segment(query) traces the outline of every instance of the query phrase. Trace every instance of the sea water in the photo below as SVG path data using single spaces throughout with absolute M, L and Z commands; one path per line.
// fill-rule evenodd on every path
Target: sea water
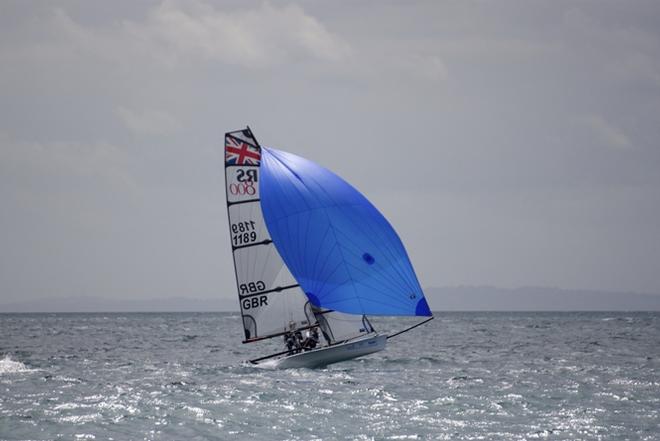
M 0 314 L 0 439 L 194 440 L 531 440 L 660 440 L 660 313 L 438 313 L 431 323 L 390 340 L 386 351 L 321 369 L 265 370 L 243 364 L 244 360 L 283 349 L 281 340 L 242 345 L 240 317 L 234 313 L 133 314 Z M 410 319 L 373 319 L 379 330 L 394 331 L 412 323 Z

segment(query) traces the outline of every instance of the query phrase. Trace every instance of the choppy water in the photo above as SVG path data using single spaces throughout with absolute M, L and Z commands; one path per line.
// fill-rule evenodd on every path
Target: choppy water
M 242 365 L 242 360 L 280 349 L 274 345 L 241 345 L 239 318 L 236 314 L 62 314 L 0 315 L 0 439 L 129 439 L 346 440 L 461 440 L 476 439 L 499 440 L 547 439 L 660 440 L 660 313 L 442 313 L 428 325 L 391 340 L 387 351 L 318 370 L 264 370 Z M 405 320 L 373 320 L 382 329 L 403 328 Z

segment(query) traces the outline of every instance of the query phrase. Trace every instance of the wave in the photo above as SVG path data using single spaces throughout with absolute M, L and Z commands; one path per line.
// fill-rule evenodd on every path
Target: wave
M 31 369 L 21 362 L 13 360 L 10 355 L 6 355 L 3 359 L 0 360 L 0 375 L 11 374 L 16 373 L 33 372 L 37 370 Z

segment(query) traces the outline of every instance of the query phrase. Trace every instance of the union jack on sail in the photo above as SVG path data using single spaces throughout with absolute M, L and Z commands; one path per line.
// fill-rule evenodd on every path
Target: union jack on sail
M 225 154 L 226 152 L 225 159 L 227 164 L 240 165 L 260 165 L 260 149 L 258 148 L 236 139 L 228 135 L 226 138 Z

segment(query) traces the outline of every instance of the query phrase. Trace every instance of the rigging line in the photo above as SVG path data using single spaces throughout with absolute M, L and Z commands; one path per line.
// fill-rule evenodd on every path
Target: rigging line
M 424 324 L 434 319 L 433 315 L 431 317 L 423 321 L 396 333 L 388 335 L 387 338 L 388 339 L 392 338 L 411 330 Z

